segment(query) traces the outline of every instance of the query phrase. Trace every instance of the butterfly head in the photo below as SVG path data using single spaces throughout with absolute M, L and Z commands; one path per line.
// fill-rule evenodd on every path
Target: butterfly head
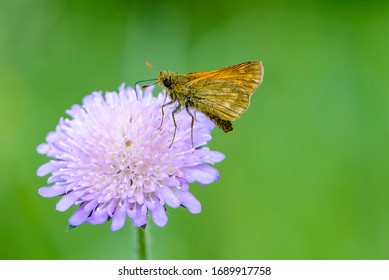
M 159 75 L 158 76 L 158 81 L 161 86 L 167 90 L 167 91 L 171 89 L 173 84 L 172 79 L 172 73 L 168 71 L 161 71 Z

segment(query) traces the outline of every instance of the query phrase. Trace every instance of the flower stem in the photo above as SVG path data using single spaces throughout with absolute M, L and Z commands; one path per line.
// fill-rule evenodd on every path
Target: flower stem
M 139 260 L 146 260 L 148 259 L 147 240 L 147 234 L 146 229 L 141 228 L 143 227 L 139 227 L 135 229 L 136 231 L 135 236 L 136 234 L 135 246 L 136 254 L 136 258 Z

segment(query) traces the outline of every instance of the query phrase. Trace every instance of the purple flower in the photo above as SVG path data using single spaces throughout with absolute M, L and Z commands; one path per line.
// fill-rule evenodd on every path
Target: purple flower
M 189 183 L 196 182 L 202 185 L 211 183 L 219 178 L 219 172 L 209 165 L 224 160 L 224 155 L 203 146 L 211 139 L 210 133 L 214 127 L 213 123 L 200 112 L 196 112 L 196 119 L 193 130 L 194 149 L 191 138 L 191 118 L 184 110 L 176 114 L 177 130 L 173 145 L 169 148 L 173 137 L 174 129 L 171 113 L 175 105 L 165 107 L 165 114 L 162 127 L 158 130 L 162 117 L 161 110 L 165 97 L 161 92 L 156 98 L 152 94 L 152 87 L 147 88 L 143 93 L 138 89 L 139 101 L 132 88 L 121 85 L 118 92 L 107 92 L 104 98 L 101 92 L 95 92 L 85 97 L 82 106 L 74 105 L 67 112 L 71 119 L 61 118 L 54 132 L 48 134 L 45 143 L 38 146 L 37 151 L 50 157 L 51 161 L 41 166 L 37 172 L 38 176 L 52 175 L 48 178 L 48 186 L 39 188 L 39 194 L 44 197 L 62 196 L 56 206 L 57 211 L 64 211 L 75 205 L 79 206 L 69 220 L 69 224 L 73 227 L 85 223 L 100 224 L 112 219 L 111 230 L 115 231 L 123 227 L 128 215 L 136 227 L 145 226 L 149 212 L 155 224 L 162 227 L 167 223 L 167 218 L 165 204 L 173 208 L 184 206 L 190 213 L 201 213 L 201 204 L 189 191 Z

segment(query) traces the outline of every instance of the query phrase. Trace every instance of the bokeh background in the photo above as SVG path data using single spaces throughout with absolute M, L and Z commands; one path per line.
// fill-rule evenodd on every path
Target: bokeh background
M 54 129 L 59 119 L 72 104 L 80 104 L 83 97 L 94 90 L 113 91 L 124 82 L 130 85 L 139 80 L 156 77 L 158 71 L 145 66 L 146 60 L 159 68 L 185 73 L 215 69 L 249 60 L 261 60 L 265 68 L 264 82 L 252 97 L 250 109 L 234 124 L 234 132 L 227 135 L 215 128 L 210 148 L 223 152 L 227 158 L 216 166 L 222 175 L 220 180 L 204 187 L 193 184 L 190 189 L 202 203 L 203 209 L 200 215 L 191 215 L 184 209 L 168 209 L 169 222 L 163 229 L 150 224 L 152 259 L 389 259 L 389 8 L 388 1 L 211 1 L 207 0 L 185 1 L 104 1 L 0 0 L 0 259 L 133 259 L 133 232 L 130 222 L 119 232 L 111 232 L 108 225 L 84 225 L 67 233 L 67 221 L 73 210 L 63 213 L 55 211 L 56 199 L 44 199 L 37 194 L 38 187 L 46 185 L 46 178 L 36 177 L 36 169 L 49 159 L 36 153 L 36 146 L 44 141 L 47 133 Z

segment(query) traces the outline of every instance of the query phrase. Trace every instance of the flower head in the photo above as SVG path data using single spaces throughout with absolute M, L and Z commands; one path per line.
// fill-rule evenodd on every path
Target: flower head
M 151 86 L 143 93 L 138 90 L 139 100 L 137 100 L 135 91 L 122 85 L 117 92 L 107 92 L 104 98 L 101 92 L 95 92 L 85 97 L 82 106 L 74 105 L 67 112 L 71 119 L 61 118 L 54 132 L 48 134 L 45 143 L 38 146 L 37 151 L 53 159 L 49 162 L 43 165 L 37 171 L 38 176 L 51 175 L 48 180 L 49 186 L 39 188 L 39 194 L 44 197 L 63 196 L 56 205 L 57 211 L 64 211 L 77 204 L 78 208 L 69 219 L 70 226 L 77 226 L 83 223 L 101 224 L 112 218 L 111 229 L 116 230 L 122 228 L 128 215 L 136 227 L 146 226 L 149 212 L 156 226 L 165 226 L 167 219 L 165 204 L 173 208 L 184 206 L 190 213 L 198 213 L 202 210 L 200 203 L 189 191 L 189 183 L 197 182 L 202 185 L 211 183 L 219 178 L 218 171 L 209 165 L 224 160 L 224 155 L 203 146 L 211 139 L 210 133 L 214 127 L 213 123 L 200 112 L 196 112 L 196 120 L 193 128 L 194 146 L 192 148 L 191 129 L 191 117 L 184 111 L 176 114 L 177 130 L 173 145 L 169 149 L 175 128 L 171 116 L 174 105 L 165 107 L 164 122 L 159 130 L 162 116 L 161 111 L 165 96 L 161 93 L 156 97 L 153 96 Z

